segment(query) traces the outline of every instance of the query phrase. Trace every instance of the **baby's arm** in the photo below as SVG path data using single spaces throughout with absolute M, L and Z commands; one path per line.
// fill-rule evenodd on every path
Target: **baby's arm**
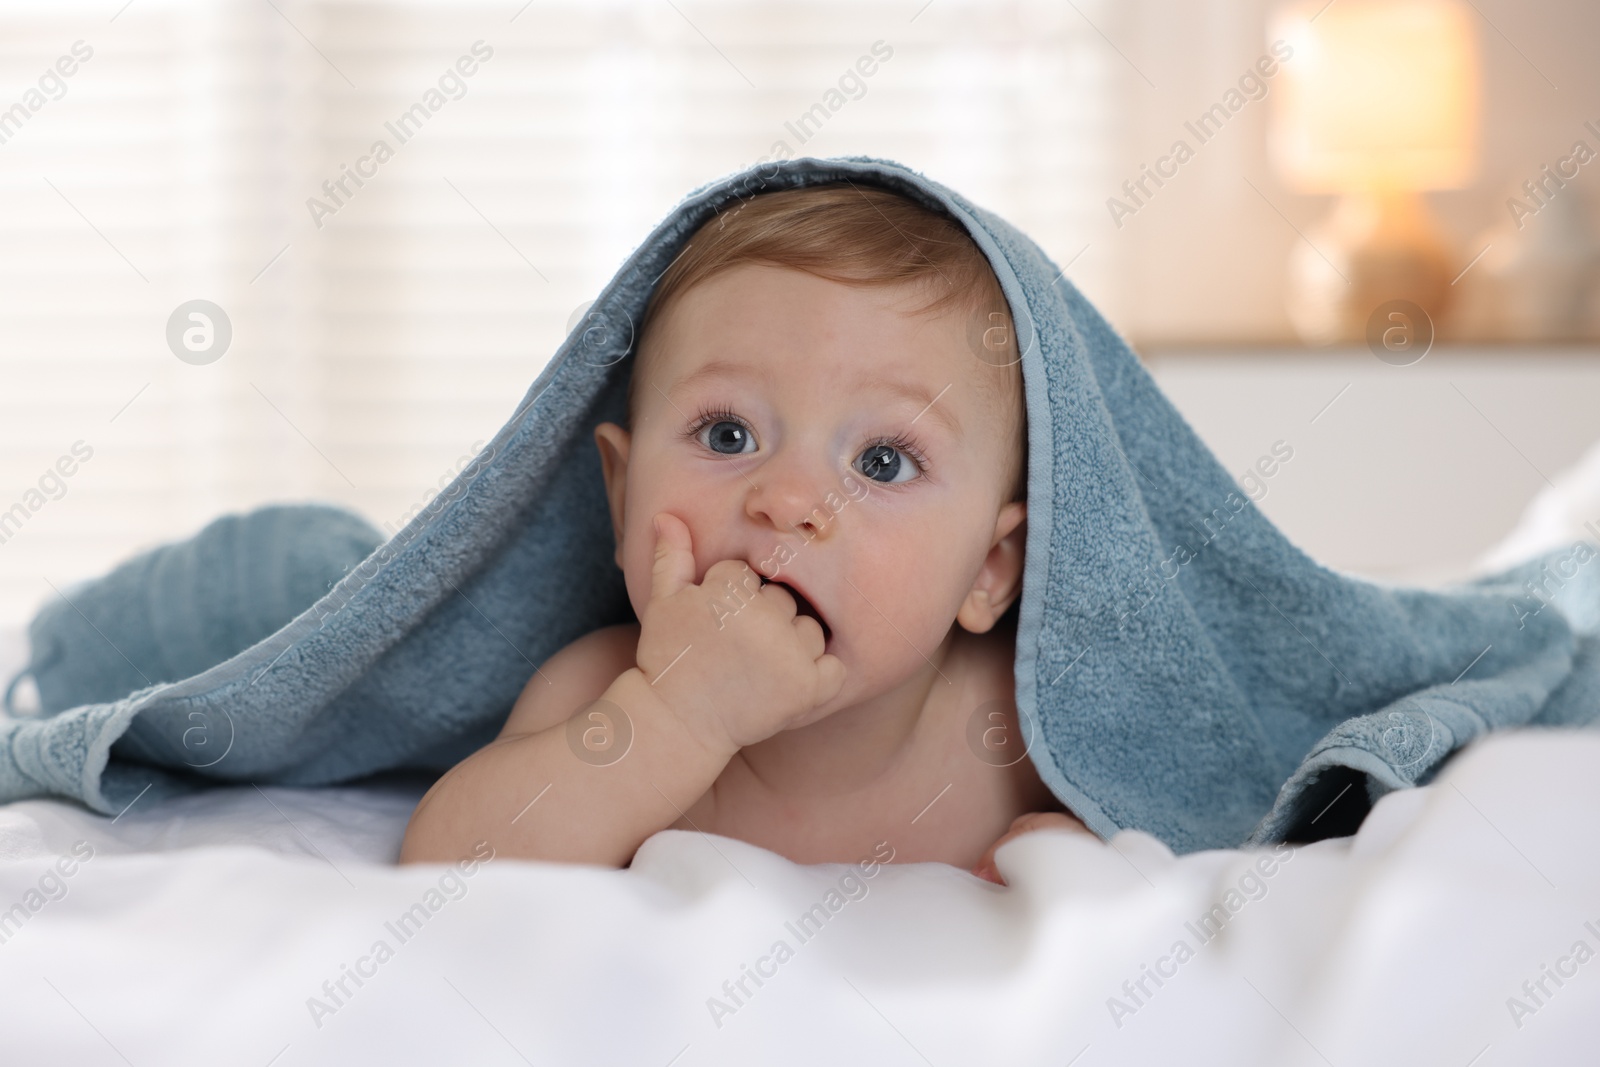
M 636 651 L 625 660 L 600 655 L 600 661 L 635 663 L 614 676 L 600 697 L 625 713 L 633 731 L 631 747 L 613 763 L 594 767 L 569 746 L 566 721 L 584 706 L 608 672 L 590 663 L 594 646 L 575 641 L 543 668 L 552 683 L 541 691 L 537 674 L 499 738 L 452 769 L 422 798 L 409 824 L 399 861 L 451 861 L 471 855 L 478 841 L 487 841 L 499 856 L 622 866 L 646 838 L 665 827 L 708 791 L 728 762 L 743 747 L 818 718 L 843 685 L 844 667 L 829 653 L 818 621 L 797 614 L 794 598 L 778 584 L 764 586 L 744 561 L 724 560 L 712 565 L 697 585 L 689 528 L 675 516 L 660 514 L 650 600 L 644 611 Z M 750 599 L 732 613 L 723 599 L 736 583 Z
M 633 662 L 632 627 L 614 627 L 588 634 L 559 651 L 531 679 L 497 739 L 456 766 L 427 792 L 411 816 L 399 862 L 448 862 L 470 855 L 474 843 L 487 840 L 498 856 L 623 866 L 646 838 L 675 821 L 681 812 L 707 791 L 736 750 L 694 736 L 658 696 L 637 666 L 616 673 L 619 662 Z M 626 713 L 634 736 L 624 757 L 601 767 L 579 759 L 569 745 L 567 720 L 598 695 Z

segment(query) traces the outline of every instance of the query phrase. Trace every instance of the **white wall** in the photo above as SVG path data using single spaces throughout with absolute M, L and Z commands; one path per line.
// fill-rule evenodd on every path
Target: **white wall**
M 1530 499 L 1600 437 L 1600 363 L 1594 350 L 1536 349 L 1510 354 L 1496 350 L 1436 349 L 1410 368 L 1385 365 L 1363 349 L 1304 353 L 1165 352 L 1145 359 L 1163 390 L 1229 469 L 1240 473 L 1281 438 L 1294 448 L 1294 458 L 1271 480 L 1260 508 L 1311 556 L 1340 569 L 1388 580 L 1430 582 L 1463 577 L 1472 561 L 1510 531 Z

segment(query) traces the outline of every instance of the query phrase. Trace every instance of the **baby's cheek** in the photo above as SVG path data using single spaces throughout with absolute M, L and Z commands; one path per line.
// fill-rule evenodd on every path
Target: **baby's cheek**
M 878 565 L 866 564 L 866 573 L 852 574 L 845 586 L 846 593 L 860 591 L 851 607 L 857 632 L 874 633 L 927 653 L 943 641 L 961 601 L 953 602 L 946 582 L 938 582 L 938 564 L 918 560 L 907 552 L 907 560 L 884 561 Z
M 882 550 L 869 552 L 849 577 L 868 603 L 858 605 L 866 618 L 884 626 L 886 618 L 917 647 L 926 650 L 941 641 L 951 626 L 967 590 L 956 588 L 960 564 L 915 539 L 891 538 Z
M 928 664 L 927 657 L 944 641 L 954 620 L 955 611 L 933 585 L 928 575 L 911 571 L 897 573 L 891 581 L 879 575 L 870 584 L 852 576 L 850 583 L 843 583 L 846 593 L 851 595 L 850 644 L 860 657 L 863 666 L 869 663 L 886 675 L 891 673 L 901 677 Z

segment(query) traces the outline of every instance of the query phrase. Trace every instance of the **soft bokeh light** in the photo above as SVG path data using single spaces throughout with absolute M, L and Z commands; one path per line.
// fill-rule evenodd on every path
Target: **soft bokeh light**
M 1287 39 L 1295 49 L 1294 59 L 1284 65 L 1284 85 L 1278 97 L 1271 142 L 1276 164 L 1295 187 L 1305 192 L 1460 188 L 1475 176 L 1479 106 L 1478 46 L 1473 11 L 1452 0 L 1405 0 L 1401 2 L 1341 2 L 1325 7 L 1319 2 L 1294 6 L 1275 17 L 1272 36 Z

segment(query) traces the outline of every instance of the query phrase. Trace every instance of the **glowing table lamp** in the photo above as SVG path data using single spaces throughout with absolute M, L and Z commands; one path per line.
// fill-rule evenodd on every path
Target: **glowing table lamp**
M 1324 343 L 1362 339 L 1373 311 L 1390 300 L 1408 300 L 1422 307 L 1436 324 L 1447 305 L 1456 263 L 1418 192 L 1466 186 L 1475 174 L 1479 101 L 1477 43 L 1471 11 L 1451 0 L 1313 0 L 1285 7 L 1276 14 L 1271 39 L 1284 39 L 1294 48 L 1276 92 L 1270 143 L 1272 162 L 1290 186 L 1301 192 L 1341 194 L 1332 215 L 1297 242 L 1290 261 L 1288 312 L 1297 331 L 1308 341 Z

